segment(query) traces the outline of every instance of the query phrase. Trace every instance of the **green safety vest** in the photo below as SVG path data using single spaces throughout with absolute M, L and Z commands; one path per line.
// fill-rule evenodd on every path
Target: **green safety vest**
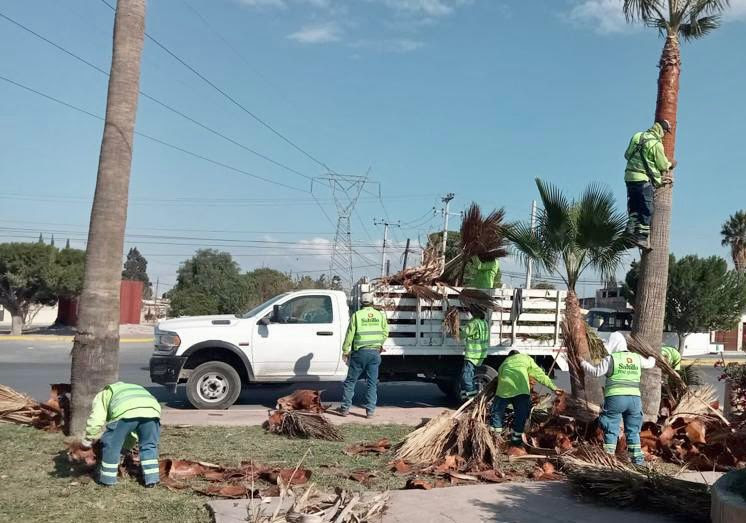
M 640 355 L 630 352 L 616 352 L 611 355 L 611 368 L 606 381 L 605 394 L 606 397 L 615 396 L 640 396 L 640 384 L 642 372 L 641 361 Z
M 675 347 L 667 346 L 663 346 L 661 349 L 661 354 L 667 361 L 671 367 L 675 370 L 681 370 L 681 355 Z
M 386 340 L 385 324 L 387 320 L 383 313 L 371 307 L 365 307 L 354 314 L 352 319 L 355 323 L 355 332 L 352 344 L 352 350 L 358 350 L 362 348 L 381 348 Z
M 475 365 L 480 366 L 487 354 L 487 349 L 489 345 L 489 329 L 486 321 L 478 318 L 473 318 L 466 326 L 464 330 L 465 339 L 464 337 L 465 351 L 464 356 L 466 360 L 470 361 Z
M 156 398 L 140 385 L 119 382 L 107 386 L 112 393 L 107 412 L 107 421 L 114 421 L 126 417 L 127 414 L 138 409 L 153 409 L 159 418 L 161 407 Z

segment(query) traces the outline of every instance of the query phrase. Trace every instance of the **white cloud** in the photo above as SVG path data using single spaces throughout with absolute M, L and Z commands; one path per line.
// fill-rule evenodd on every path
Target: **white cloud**
M 336 42 L 341 40 L 342 32 L 338 24 L 334 22 L 326 22 L 328 23 L 313 24 L 304 26 L 299 30 L 289 35 L 288 38 L 304 44 L 315 44 Z
M 592 27 L 597 32 L 603 34 L 628 32 L 641 27 L 640 25 L 634 25 L 626 22 L 622 9 L 623 0 L 578 0 L 567 16 L 570 21 L 586 26 Z M 746 0 L 730 0 L 730 7 L 723 12 L 723 20 L 730 21 L 746 20 Z
M 455 9 L 464 5 L 471 3 L 472 0 L 383 0 L 383 3 L 389 7 L 400 11 L 423 15 L 430 17 L 436 17 L 449 15 L 453 13 Z
M 361 40 L 351 43 L 350 46 L 354 48 L 370 49 L 378 51 L 398 53 L 405 53 L 414 51 L 424 46 L 424 42 L 417 40 L 406 38 L 391 38 L 393 39 L 371 40 Z

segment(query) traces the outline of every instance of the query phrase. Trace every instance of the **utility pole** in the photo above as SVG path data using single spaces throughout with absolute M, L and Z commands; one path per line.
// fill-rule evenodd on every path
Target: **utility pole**
M 407 266 L 408 259 L 408 255 L 410 251 L 410 240 L 411 239 L 407 238 L 406 245 L 404 253 L 403 268 L 402 270 L 406 270 Z
M 442 239 L 442 253 L 441 255 L 442 265 L 445 269 L 446 259 L 447 238 L 448 232 L 448 220 L 450 215 L 449 211 L 450 203 L 455 197 L 454 193 L 448 193 L 440 200 L 446 205 L 441 210 L 444 220 Z
M 527 261 L 527 267 L 525 288 L 530 290 L 532 283 L 532 272 L 533 266 L 532 262 L 529 258 Z M 530 225 L 532 234 L 534 233 L 536 225 L 536 200 L 533 200 L 531 206 Z
M 159 283 L 159 277 L 158 275 L 156 282 L 154 298 L 154 314 L 157 320 L 159 317 L 158 301 Z
M 389 227 L 400 227 L 400 223 L 398 221 L 395 223 L 391 223 L 383 219 L 374 219 L 374 226 L 384 225 L 384 233 L 382 249 L 381 258 L 381 276 L 384 277 L 386 276 L 386 251 L 388 235 L 388 231 Z

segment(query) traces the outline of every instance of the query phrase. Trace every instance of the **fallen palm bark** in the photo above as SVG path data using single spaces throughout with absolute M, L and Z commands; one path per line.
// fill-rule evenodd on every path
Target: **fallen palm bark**
M 660 512 L 684 521 L 709 523 L 710 505 L 710 494 L 707 485 L 681 480 L 659 473 L 653 469 L 631 468 L 597 448 L 585 448 L 582 457 L 561 457 L 562 469 L 569 479 L 574 491 L 588 501 L 610 505 L 619 508 Z
M 277 411 L 270 414 L 268 421 L 264 425 L 266 430 L 273 433 L 286 435 L 291 438 L 310 439 L 308 438 L 320 439 L 330 441 L 342 441 L 343 439 L 341 432 L 321 414 L 312 413 L 297 411 Z
M 282 397 L 277 400 L 277 410 L 284 411 L 300 411 L 316 413 L 322 413 L 329 409 L 330 405 L 323 405 L 321 402 L 321 393 L 324 391 L 320 391 L 305 389 L 295 391 L 290 395 Z
M 51 384 L 50 400 L 45 403 L 38 402 L 30 397 L 4 385 L 0 385 L 0 422 L 6 422 L 30 426 L 51 432 L 65 430 L 67 420 L 69 416 L 69 385 L 65 384 Z

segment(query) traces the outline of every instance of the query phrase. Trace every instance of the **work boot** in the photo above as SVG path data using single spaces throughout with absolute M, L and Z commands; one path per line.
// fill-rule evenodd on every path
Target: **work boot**
M 375 417 L 375 411 L 367 410 L 366 411 L 366 419 L 371 419 Z
M 146 483 L 145 488 L 151 489 L 149 488 L 155 488 L 157 484 L 158 483 L 149 483 L 151 484 L 147 484 Z
M 501 427 L 490 427 L 490 430 L 493 435 L 498 436 L 502 436 L 503 430 Z
M 344 408 L 340 406 L 332 411 L 333 412 L 338 415 L 342 417 L 347 417 L 349 414 L 349 410 Z
M 640 248 L 641 251 L 646 252 L 650 252 L 651 250 L 650 244 L 648 238 L 638 238 L 635 243 L 636 246 Z

